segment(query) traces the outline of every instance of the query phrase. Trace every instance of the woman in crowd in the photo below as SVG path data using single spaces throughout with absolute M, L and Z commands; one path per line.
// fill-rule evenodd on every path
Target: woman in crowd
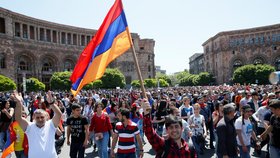
M 156 123 L 157 125 L 157 129 L 156 131 L 158 135 L 162 136 L 163 128 L 163 126 L 165 122 L 165 116 L 168 115 L 166 108 L 167 108 L 167 102 L 165 100 L 161 100 L 163 101 L 160 101 L 158 108 L 155 114 L 155 118 L 154 116 L 152 123 Z
M 113 134 L 112 127 L 109 116 L 105 112 L 101 111 L 103 110 L 103 104 L 101 103 L 96 103 L 95 106 L 94 110 L 95 112 L 91 120 L 91 122 L 89 130 L 90 132 L 94 132 L 95 141 L 97 144 L 98 150 L 98 154 L 100 158 L 108 158 L 108 148 L 107 148 L 110 137 L 109 138 L 109 133 L 110 131 L 111 135 Z
M 0 115 L 0 150 L 4 150 L 3 149 L 5 143 L 4 139 L 6 135 L 7 130 L 8 130 L 10 124 L 12 123 L 13 119 L 14 112 L 14 108 L 10 107 L 10 101 L 8 100 L 4 100 L 6 101 L 2 101 Z
M 204 116 L 200 114 L 200 105 L 197 103 L 193 105 L 194 110 L 194 114 L 190 116 L 190 117 L 188 120 L 189 125 L 192 131 L 192 141 L 194 145 L 196 152 L 202 155 L 204 152 L 205 143 L 205 139 L 207 135 L 206 132 L 206 128 Z

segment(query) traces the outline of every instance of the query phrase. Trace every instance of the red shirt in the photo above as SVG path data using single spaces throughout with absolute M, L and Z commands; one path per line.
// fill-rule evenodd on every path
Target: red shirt
M 107 132 L 112 129 L 112 124 L 111 126 L 110 120 L 108 115 L 106 115 L 102 112 L 101 116 L 97 116 L 97 112 L 96 114 L 95 112 L 91 120 L 91 124 L 89 128 L 89 131 L 94 131 L 95 133 L 106 132 Z
M 156 158 L 160 158 L 164 149 L 165 145 L 165 140 L 157 134 L 156 133 L 152 126 L 150 115 L 145 115 L 147 116 L 144 116 L 143 128 L 146 136 L 149 142 L 152 146 L 152 147 L 156 152 Z M 167 155 L 167 158 L 191 158 L 190 151 L 187 142 L 183 139 L 181 139 L 183 147 L 179 149 L 178 145 L 171 139 L 170 147 L 169 151 Z M 196 157 L 196 154 L 195 155 Z

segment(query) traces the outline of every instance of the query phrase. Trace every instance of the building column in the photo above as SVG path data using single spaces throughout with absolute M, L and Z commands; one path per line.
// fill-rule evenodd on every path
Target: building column
M 45 27 L 44 29 L 44 37 L 43 41 L 47 41 L 47 35 Z
M 23 35 L 23 28 L 22 23 L 19 23 L 20 27 L 20 36 L 22 39 Z
M 30 39 L 30 25 L 27 25 L 27 38 Z
M 51 40 L 50 40 L 52 44 L 53 40 L 53 30 L 50 29 L 50 36 Z

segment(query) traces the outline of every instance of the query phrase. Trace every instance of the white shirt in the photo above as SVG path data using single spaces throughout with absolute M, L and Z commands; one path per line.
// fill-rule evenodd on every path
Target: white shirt
M 193 116 L 192 114 L 188 120 L 189 125 L 196 125 L 197 127 L 191 129 L 192 131 L 193 136 L 198 136 L 196 135 L 202 134 L 202 135 L 204 134 L 203 130 L 204 130 L 203 124 L 205 123 L 205 119 L 203 115 L 199 114 L 199 116 L 195 116 L 195 114 L 193 114 Z
M 261 121 L 257 123 L 257 126 L 261 128 L 265 128 L 264 123 L 264 117 L 266 113 L 270 111 L 270 109 L 265 106 L 260 107 L 253 115 L 252 114 L 253 118 L 257 121 Z
M 242 117 L 240 117 L 236 120 L 235 125 L 236 130 L 241 130 L 241 134 L 243 139 L 244 144 L 247 146 L 251 144 L 250 141 L 252 135 L 253 129 L 253 127 L 251 121 L 248 119 L 244 119 L 244 126 L 242 123 Z M 237 144 L 241 146 L 240 140 L 239 139 L 237 135 L 236 140 L 237 138 Z
M 31 158 L 57 158 L 57 154 L 55 148 L 55 135 L 56 129 L 52 121 L 53 120 L 48 120 L 42 128 L 37 127 L 35 123 L 36 122 L 29 123 L 25 132 L 27 135 L 29 147 L 28 157 Z

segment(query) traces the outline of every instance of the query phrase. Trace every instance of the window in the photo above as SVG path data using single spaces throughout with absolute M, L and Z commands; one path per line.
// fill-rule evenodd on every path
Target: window
M 67 44 L 70 45 L 71 45 L 71 39 L 72 41 L 71 37 L 71 34 L 69 33 L 67 33 Z
M 72 61 L 70 60 L 66 60 L 64 63 L 64 71 L 72 71 L 74 69 L 74 65 Z
M 33 26 L 30 26 L 30 39 L 35 39 L 35 31 Z
M 5 58 L 4 54 L 0 54 L 0 68 L 6 68 L 6 65 Z
M 150 55 L 148 55 L 148 61 L 150 61 Z
M 77 35 L 75 34 L 73 34 L 73 45 L 77 45 Z
M 51 62 L 47 59 L 43 65 L 42 70 L 43 71 L 52 72 L 53 68 L 52 70 L 53 67 Z
M 40 37 L 39 35 L 40 39 L 39 37 L 40 41 L 44 41 L 45 40 L 44 29 L 45 28 L 41 28 L 39 29 L 40 33 Z
M 20 61 L 19 66 L 19 70 L 28 70 L 28 67 L 26 62 L 24 61 Z
M 89 43 L 91 39 L 90 40 L 91 36 L 87 36 L 87 45 Z
M 275 67 L 278 72 L 280 69 L 280 57 L 277 57 L 275 63 Z
M 47 29 L 46 32 L 46 40 L 47 42 L 51 42 L 51 30 Z
M 81 46 L 84 46 L 85 44 L 85 36 L 83 35 L 81 35 Z
M 15 35 L 16 37 L 20 37 L 20 24 L 16 22 L 15 25 Z
M 28 34 L 27 25 L 25 24 L 21 25 L 23 26 L 23 38 L 28 38 Z
M 258 65 L 259 64 L 263 64 L 265 62 L 260 58 L 256 58 L 255 60 L 254 58 L 253 64 Z
M 144 50 L 144 47 L 140 47 L 140 50 Z
M 233 64 L 233 70 L 235 70 L 239 67 L 243 66 L 243 65 L 242 61 L 238 59 L 239 60 L 235 60 Z
M 53 31 L 52 38 L 54 43 L 57 43 L 57 32 L 55 31 Z
M 5 33 L 5 19 L 4 18 L 0 18 L 0 33 Z
M 66 44 L 66 34 L 67 33 L 63 32 L 61 34 L 61 42 L 62 44 Z
M 149 64 L 148 68 L 148 72 L 151 72 L 151 66 Z

